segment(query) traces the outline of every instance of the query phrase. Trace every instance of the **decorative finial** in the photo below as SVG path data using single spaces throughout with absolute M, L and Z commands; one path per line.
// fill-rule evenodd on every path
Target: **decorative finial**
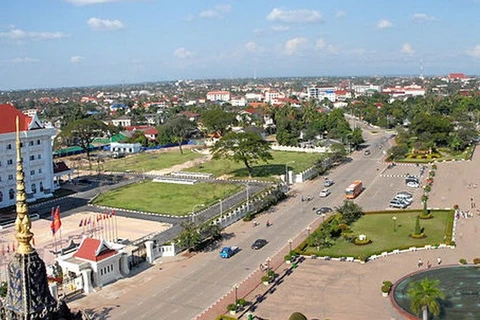
M 26 200 L 26 195 L 21 150 L 20 132 L 19 123 L 19 118 L 17 115 L 16 120 L 16 144 L 17 160 L 16 173 L 17 183 L 16 206 L 17 217 L 15 223 L 16 238 L 18 242 L 17 254 L 31 254 L 34 250 L 30 244 L 33 234 L 30 230 L 31 228 L 31 221 L 28 212 L 28 206 Z

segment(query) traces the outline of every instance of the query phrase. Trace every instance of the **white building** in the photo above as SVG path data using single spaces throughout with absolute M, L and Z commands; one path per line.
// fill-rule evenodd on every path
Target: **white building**
M 357 96 L 365 94 L 368 91 L 375 91 L 380 92 L 382 91 L 382 87 L 381 86 L 369 84 L 370 85 L 353 85 L 352 88 Z
M 128 116 L 126 115 L 122 115 L 116 119 L 112 119 L 112 123 L 113 125 L 119 127 L 117 126 L 128 127 L 132 125 L 132 119 Z
M 332 102 L 336 102 L 336 96 L 335 91 L 338 89 L 335 87 L 320 87 L 314 86 L 316 87 L 309 87 L 307 90 L 308 98 L 311 99 L 323 100 L 326 98 Z
M 43 127 L 36 115 L 33 117 L 29 117 L 11 105 L 7 104 L 0 104 L 0 158 L 0 209 L 16 204 L 16 117 L 19 117 L 19 123 L 20 135 L 22 146 L 21 150 L 23 159 L 23 164 L 25 175 L 25 182 L 27 197 L 27 201 L 31 202 L 43 198 L 51 197 L 54 190 L 54 180 L 52 148 L 52 139 L 55 134 L 55 129 Z
M 138 153 L 142 151 L 142 147 L 140 143 L 125 143 L 111 142 L 110 144 L 111 152 L 116 152 L 128 154 Z
M 247 105 L 247 102 L 244 97 L 233 97 L 230 102 L 232 106 L 237 107 L 243 107 Z
M 246 93 L 245 96 L 246 100 L 249 101 L 262 101 L 264 99 L 264 95 L 260 93 Z
M 91 293 L 95 287 L 100 288 L 105 285 L 120 279 L 129 274 L 128 257 L 124 250 L 124 245 L 115 244 L 102 240 L 85 237 L 82 241 L 77 251 L 56 258 L 64 274 L 74 273 L 74 277 L 82 276 L 82 282 L 75 285 L 83 287 L 85 293 Z
M 285 98 L 285 94 L 275 89 L 271 89 L 264 92 L 265 96 L 264 101 L 267 103 L 271 103 L 275 100 L 281 98 Z
M 212 91 L 207 93 L 207 100 L 212 101 L 230 101 L 230 92 L 226 91 Z

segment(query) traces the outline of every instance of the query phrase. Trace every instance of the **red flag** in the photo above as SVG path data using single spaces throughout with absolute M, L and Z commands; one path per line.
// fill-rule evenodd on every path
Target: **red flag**
M 82 227 L 83 225 L 83 219 L 81 219 L 79 225 L 79 227 Z
M 15 243 L 12 243 L 12 252 L 15 252 Z
M 10 253 L 10 246 L 7 242 L 7 253 Z
M 105 220 L 107 218 L 107 214 L 105 213 L 104 212 L 103 219 Z
M 59 206 L 57 206 L 57 207 L 54 214 L 52 224 L 53 222 L 53 226 L 52 231 L 54 235 L 61 227 L 61 222 Z
M 97 216 L 97 220 L 96 218 L 97 222 L 100 220 L 102 220 L 102 216 L 103 215 L 99 214 Z
M 112 209 L 110 217 L 111 216 L 115 216 L 115 211 L 113 210 Z
M 55 229 L 54 216 L 55 209 L 52 206 L 51 213 L 51 222 L 50 226 L 52 233 L 52 235 L 54 235 L 56 231 Z

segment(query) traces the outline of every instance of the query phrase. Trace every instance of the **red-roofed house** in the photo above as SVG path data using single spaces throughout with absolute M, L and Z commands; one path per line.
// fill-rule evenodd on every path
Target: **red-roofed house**
M 51 197 L 54 190 L 54 184 L 52 146 L 52 138 L 55 134 L 54 128 L 45 128 L 35 114 L 32 118 L 9 104 L 0 104 L 0 208 L 7 207 L 15 204 L 16 200 L 16 120 L 18 116 L 19 122 L 20 135 L 22 146 L 22 153 L 25 176 L 25 183 L 27 195 L 27 201 L 31 202 L 43 198 Z
M 77 276 L 82 275 L 83 280 L 82 285 L 85 293 L 91 293 L 94 287 L 101 287 L 117 280 L 129 273 L 128 261 L 128 257 L 124 250 L 124 245 L 108 242 L 102 239 L 96 239 L 88 237 L 84 237 L 78 249 L 74 252 L 63 255 L 56 258 L 64 274 L 73 273 Z
M 465 74 L 463 73 L 450 73 L 448 76 L 449 79 L 465 79 L 467 78 Z

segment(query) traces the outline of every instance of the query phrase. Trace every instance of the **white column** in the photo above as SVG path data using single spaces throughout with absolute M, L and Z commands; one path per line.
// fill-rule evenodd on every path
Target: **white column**
M 145 244 L 146 249 L 147 261 L 152 264 L 156 257 L 153 251 L 153 245 L 154 245 L 153 241 L 146 241 Z
M 83 288 L 85 293 L 88 294 L 92 292 L 93 292 L 93 285 L 91 282 L 91 277 L 92 269 L 88 268 L 90 269 L 85 269 L 81 271 L 81 272 L 83 279 L 84 288 Z

